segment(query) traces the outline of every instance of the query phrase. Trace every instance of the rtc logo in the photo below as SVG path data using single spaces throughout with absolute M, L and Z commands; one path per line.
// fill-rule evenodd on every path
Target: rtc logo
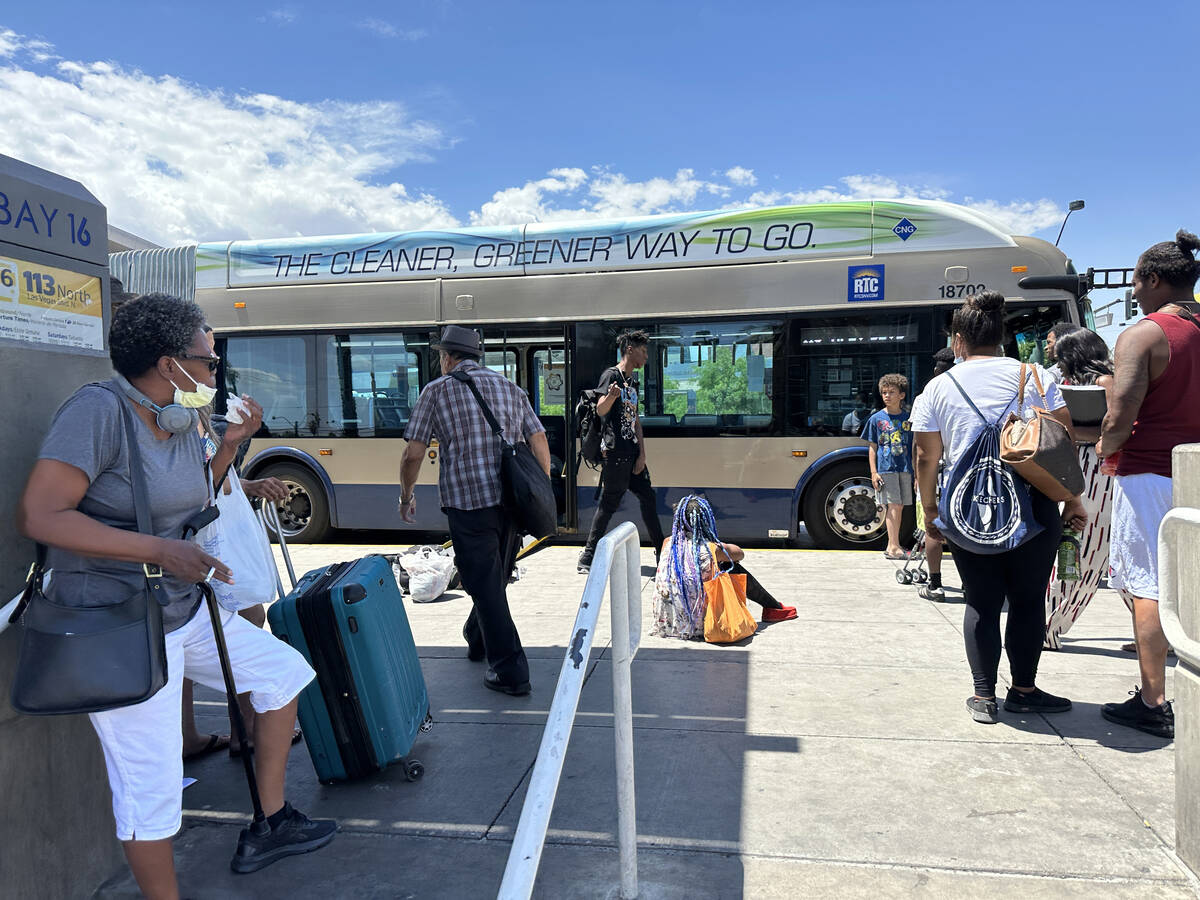
M 876 266 L 848 266 L 848 302 L 854 302 L 882 300 L 884 296 L 885 273 L 883 264 Z

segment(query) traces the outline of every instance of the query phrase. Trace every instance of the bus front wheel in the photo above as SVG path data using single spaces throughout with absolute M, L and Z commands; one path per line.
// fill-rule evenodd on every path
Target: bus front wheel
M 845 462 L 833 466 L 818 475 L 806 492 L 803 507 L 803 523 L 818 548 L 843 550 L 874 549 L 886 545 L 884 513 L 876 501 L 867 466 L 859 462 Z
M 274 465 L 256 474 L 259 478 L 273 477 L 282 481 L 289 494 L 286 499 L 275 503 L 282 532 L 288 543 L 316 543 L 322 541 L 330 532 L 329 506 L 322 483 L 308 468 L 294 465 Z

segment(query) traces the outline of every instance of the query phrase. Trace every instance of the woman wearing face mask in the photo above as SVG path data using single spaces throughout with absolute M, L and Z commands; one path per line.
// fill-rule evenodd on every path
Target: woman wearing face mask
M 1045 633 L 1044 596 L 1063 526 L 1057 504 L 1030 486 L 1033 517 L 1044 529 L 1017 547 L 995 554 L 981 554 L 957 545 L 951 545 L 965 596 L 964 637 L 976 693 L 965 702 L 974 720 L 989 724 L 999 721 L 996 688 L 1001 650 L 1000 615 L 1006 599 L 1009 607 L 1004 644 L 1010 662 L 1012 685 L 1004 702 L 1005 711 L 1051 713 L 1070 710 L 1071 701 L 1044 692 L 1034 685 Z M 998 422 L 1017 406 L 1021 363 L 1001 355 L 1000 347 L 1004 340 L 1005 302 L 1003 295 L 990 291 L 970 297 L 953 315 L 951 328 L 956 365 L 928 383 L 911 421 L 917 444 L 917 471 L 928 536 L 945 540 L 934 522 L 938 515 L 936 486 L 938 461 L 944 454 L 947 473 L 953 473 L 958 460 L 970 451 L 986 423 Z M 1039 365 L 1032 366 L 1046 390 L 1045 407 L 1070 430 L 1071 424 L 1060 390 Z M 1079 528 L 1086 518 L 1078 496 L 1067 503 L 1061 517 Z M 1028 410 L 1044 405 L 1032 376 L 1025 385 L 1024 404 Z M 948 477 L 942 491 L 953 492 L 956 486 Z
M 115 392 L 98 385 L 85 385 L 63 404 L 50 427 L 18 508 L 18 524 L 23 534 L 50 547 L 48 565 L 55 571 L 47 593 L 63 605 L 94 605 L 105 585 L 122 585 L 120 598 L 142 587 L 144 564 L 161 567 L 168 683 L 147 701 L 89 716 L 104 749 L 118 835 L 141 892 L 149 898 L 178 898 L 171 838 L 180 829 L 182 768 L 181 689 L 186 677 L 224 692 L 214 637 L 197 582 L 214 577 L 232 584 L 235 574 L 192 541 L 179 540 L 184 523 L 212 499 L 196 411 L 212 400 L 217 362 L 202 332 L 203 316 L 197 305 L 159 293 L 127 301 L 114 313 L 109 338 Z M 299 691 L 314 677 L 311 668 L 293 649 L 232 613 L 224 615 L 223 626 L 237 686 L 249 692 L 257 714 L 254 730 L 258 787 L 270 829 L 263 835 L 242 831 L 234 871 L 249 872 L 289 855 L 317 849 L 332 840 L 337 825 L 331 820 L 312 821 L 284 801 L 284 779 Z M 154 534 L 137 530 L 129 449 L 121 404 L 132 410 Z M 258 429 L 262 409 L 250 401 L 251 414 L 241 425 L 230 425 L 208 467 L 218 480 L 233 459 L 239 442 Z

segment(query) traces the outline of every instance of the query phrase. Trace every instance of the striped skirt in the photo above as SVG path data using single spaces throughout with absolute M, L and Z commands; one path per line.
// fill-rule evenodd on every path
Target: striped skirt
M 1079 458 L 1085 480 L 1086 488 L 1081 498 L 1089 519 L 1080 537 L 1079 581 L 1060 581 L 1057 572 L 1057 558 L 1051 573 L 1046 595 L 1046 610 L 1047 624 L 1045 646 L 1050 649 L 1059 649 L 1061 636 L 1067 633 L 1096 593 L 1101 579 L 1108 575 L 1112 506 L 1113 478 L 1100 472 L 1100 462 L 1092 445 L 1079 446 Z

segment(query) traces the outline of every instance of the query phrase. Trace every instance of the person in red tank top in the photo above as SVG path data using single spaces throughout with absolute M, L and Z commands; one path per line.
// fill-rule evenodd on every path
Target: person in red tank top
M 1117 455 L 1112 521 L 1111 582 L 1132 609 L 1141 685 L 1126 702 L 1104 704 L 1101 714 L 1110 721 L 1163 737 L 1174 738 L 1174 713 L 1165 696 L 1165 668 L 1168 646 L 1159 618 L 1157 539 L 1159 526 L 1171 505 L 1171 450 L 1179 444 L 1200 442 L 1200 406 L 1193 402 L 1200 394 L 1200 306 L 1192 297 L 1200 272 L 1195 254 L 1200 248 L 1200 238 L 1180 229 L 1174 241 L 1155 244 L 1140 256 L 1133 277 L 1134 296 L 1148 315 L 1119 336 L 1114 353 L 1114 384 L 1097 454 L 1109 460 Z

